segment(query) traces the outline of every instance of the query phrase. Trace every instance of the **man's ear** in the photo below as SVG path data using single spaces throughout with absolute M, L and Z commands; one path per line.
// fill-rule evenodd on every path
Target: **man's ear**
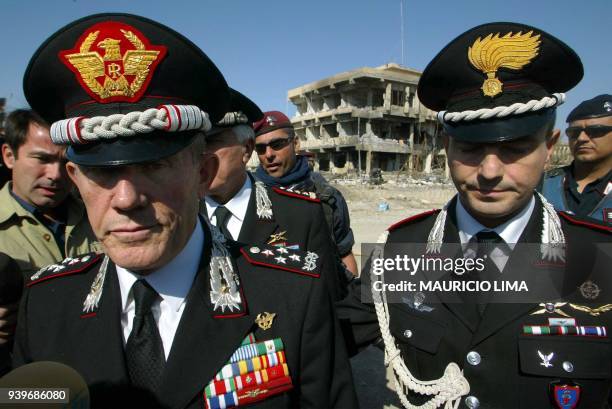
M 298 136 L 296 135 L 294 135 L 294 147 L 296 154 L 300 151 L 300 140 Z
M 76 180 L 77 172 L 79 172 L 77 165 L 72 162 L 67 162 L 65 165 L 66 171 L 70 179 L 74 185 L 77 185 Z
M 554 149 L 554 147 L 558 141 L 560 137 L 561 132 L 560 129 L 554 129 L 551 134 L 546 140 L 546 146 L 547 152 L 546 163 L 547 163 L 551 160 Z
M 255 143 L 254 139 L 249 139 L 244 146 L 245 147 L 245 151 L 243 155 L 243 163 L 246 165 L 249 161 L 252 155 L 254 149 Z
M 16 158 L 14 153 L 10 146 L 6 143 L 5 143 L 3 144 L 2 145 L 2 157 L 5 164 L 8 169 L 13 169 L 15 161 Z
M 200 163 L 199 174 L 200 181 L 199 179 L 198 193 L 200 198 L 203 198 L 208 192 L 211 184 L 215 177 L 219 167 L 219 160 L 216 155 L 211 153 L 206 152 L 202 154 Z

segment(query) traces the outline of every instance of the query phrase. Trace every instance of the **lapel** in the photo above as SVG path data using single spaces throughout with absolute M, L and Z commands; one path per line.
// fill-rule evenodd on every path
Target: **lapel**
M 453 294 L 441 294 L 441 299 L 449 310 L 465 325 L 469 328 L 471 332 L 475 332 L 480 322 L 481 318 L 474 304 L 465 302 L 457 297 Z M 448 207 L 443 243 L 461 243 L 458 232 L 456 217 L 456 207 L 457 195 Z M 462 257 L 462 255 L 447 255 L 447 257 Z
M 249 172 L 248 176 L 251 180 L 252 184 L 252 188 L 247 209 L 243 223 L 241 227 L 240 233 L 237 241 L 242 243 L 257 244 L 267 243 L 268 240 L 271 234 L 278 230 L 278 224 L 274 215 L 274 213 L 271 220 L 259 219 L 257 215 L 256 202 L 256 188 L 254 179 Z M 278 210 L 273 207 L 273 213 Z
M 213 310 L 210 303 L 209 290 L 209 263 L 211 252 L 210 233 L 204 223 L 205 243 L 200 262 L 200 267 L 186 301 L 186 305 L 178 327 L 166 365 L 158 396 L 165 407 L 184 408 L 195 398 L 202 399 L 203 389 L 227 361 L 233 352 L 239 347 L 241 342 L 248 332 L 253 320 L 247 315 L 235 318 L 213 318 Z
M 78 331 L 80 339 L 80 355 L 87 358 L 83 360 L 90 362 L 93 367 L 94 378 L 108 380 L 113 382 L 124 383 L 130 382 L 125 361 L 123 338 L 121 323 L 121 303 L 119 283 L 114 263 L 109 262 L 103 292 L 99 306 L 94 316 L 82 315 L 80 321 L 80 327 Z
M 534 303 L 491 303 L 487 307 L 476 332 L 471 343 L 475 345 L 479 343 L 529 311 L 538 306 Z M 518 241 L 518 246 L 530 243 L 536 244 L 541 243 L 541 239 L 543 208 L 540 201 L 536 196 L 536 204 L 529 221 Z M 535 252 L 531 252 L 533 258 L 528 260 L 523 259 L 525 251 L 523 249 L 516 257 L 510 256 L 504 271 L 520 271 L 524 273 L 527 269 L 536 273 L 538 269 L 534 266 L 536 262 L 540 257 L 539 251 Z

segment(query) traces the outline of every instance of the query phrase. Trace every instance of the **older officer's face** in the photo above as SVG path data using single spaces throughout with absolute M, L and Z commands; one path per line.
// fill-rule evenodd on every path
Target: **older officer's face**
M 218 202 L 223 204 L 233 197 L 243 185 L 246 177 L 246 166 L 251 156 L 254 144 L 252 139 L 243 143 L 241 143 L 235 133 L 231 129 L 227 129 L 211 137 L 207 137 L 207 140 L 205 152 L 216 155 L 219 160 L 219 167 L 214 179 L 211 184 L 208 194 Z
M 67 164 L 68 173 L 78 188 L 86 206 L 90 223 L 96 235 L 103 244 L 107 254 L 113 262 L 122 267 L 145 274 L 166 264 L 180 252 L 188 241 L 197 220 L 199 196 L 208 188 L 217 166 L 217 159 L 200 153 L 196 153 L 191 146 L 172 156 L 152 163 L 95 168 L 79 166 L 71 162 Z
M 540 135 L 505 142 L 486 144 L 476 144 L 456 141 L 449 137 L 446 145 L 451 176 L 458 191 L 460 200 L 473 217 L 485 226 L 492 227 L 503 223 L 523 208 L 531 197 L 541 177 L 545 164 L 549 158 L 554 144 L 554 138 L 547 139 L 542 131 Z
M 587 119 L 570 122 L 566 132 L 568 139 L 570 148 L 575 159 L 580 162 L 589 163 L 598 162 L 609 159 L 612 155 L 612 120 L 612 116 Z

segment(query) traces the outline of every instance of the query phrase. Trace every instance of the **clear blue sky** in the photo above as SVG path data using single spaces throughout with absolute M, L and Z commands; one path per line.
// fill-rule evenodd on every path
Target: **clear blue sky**
M 8 98 L 9 109 L 25 106 L 21 85 L 24 70 L 33 52 L 52 33 L 71 21 L 89 14 L 111 11 L 127 12 L 142 15 L 164 23 L 182 33 L 199 45 L 218 66 L 230 85 L 248 95 L 265 110 L 295 111 L 286 98 L 288 89 L 341 72 L 364 66 L 376 66 L 391 62 L 401 63 L 400 0 L 311 0 L 305 1 L 283 0 L 134 0 L 130 1 L 70 0 L 0 0 L 0 53 L 1 57 L 0 95 Z M 584 79 L 568 96 L 568 102 L 559 109 L 560 124 L 571 108 L 583 100 L 602 93 L 612 93 L 610 40 L 612 35 L 612 0 L 589 0 L 582 2 L 571 0 L 404 0 L 405 14 L 405 65 L 420 70 L 453 38 L 475 25 L 496 21 L 514 21 L 533 25 L 562 39 L 581 56 L 585 69 Z

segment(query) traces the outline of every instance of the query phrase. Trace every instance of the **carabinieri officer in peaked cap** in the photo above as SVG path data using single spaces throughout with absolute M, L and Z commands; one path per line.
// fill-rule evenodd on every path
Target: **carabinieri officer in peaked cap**
M 564 94 L 579 82 L 584 72 L 579 57 L 562 41 L 536 28 L 514 23 L 491 23 L 472 28 L 449 43 L 426 68 L 417 87 L 420 101 L 430 109 L 439 111 L 438 118 L 446 133 L 445 144 L 451 176 L 458 192 L 442 209 L 430 211 L 396 223 L 389 228 L 383 256 L 388 259 L 391 249 L 417 243 L 424 246 L 423 260 L 449 257 L 448 248 L 454 248 L 465 260 L 472 246 L 483 264 L 480 272 L 467 274 L 465 281 L 497 283 L 521 275 L 536 281 L 551 278 L 536 294 L 549 294 L 545 299 L 519 301 L 517 293 L 472 293 L 458 289 L 426 293 L 417 289 L 398 294 L 374 289 L 391 276 L 365 270 L 350 296 L 338 305 L 338 315 L 352 324 L 352 339 L 359 348 L 374 342 L 382 343 L 398 384 L 397 392 L 404 407 L 528 408 L 606 408 L 612 376 L 610 332 L 612 321 L 609 263 L 611 228 L 554 210 L 544 197 L 534 192 L 552 151 L 556 106 L 564 101 Z M 465 280 L 456 269 L 437 277 L 437 283 Z M 425 271 L 420 276 L 436 277 Z
M 67 145 L 67 170 L 85 203 L 92 228 L 105 249 L 103 254 L 85 254 L 42 269 L 29 278 L 21 306 L 14 349 L 14 367 L 34 361 L 58 361 L 80 372 L 90 388 L 92 407 L 226 408 L 251 404 L 257 407 L 357 407 L 350 369 L 318 257 L 299 250 L 262 244 L 241 246 L 229 241 L 204 218 L 198 216 L 199 202 L 216 173 L 217 159 L 204 153 L 206 132 L 229 110 L 230 93 L 223 76 L 203 52 L 182 35 L 152 20 L 125 14 L 99 14 L 73 22 L 50 37 L 34 54 L 24 77 L 24 91 L 29 104 L 51 123 L 52 142 Z
M 559 210 L 563 210 L 580 216 L 593 218 L 612 226 L 612 94 L 602 94 L 581 103 L 571 111 L 566 120 L 568 126 L 565 131 L 574 160 L 570 165 L 549 171 L 543 181 L 542 194 Z

